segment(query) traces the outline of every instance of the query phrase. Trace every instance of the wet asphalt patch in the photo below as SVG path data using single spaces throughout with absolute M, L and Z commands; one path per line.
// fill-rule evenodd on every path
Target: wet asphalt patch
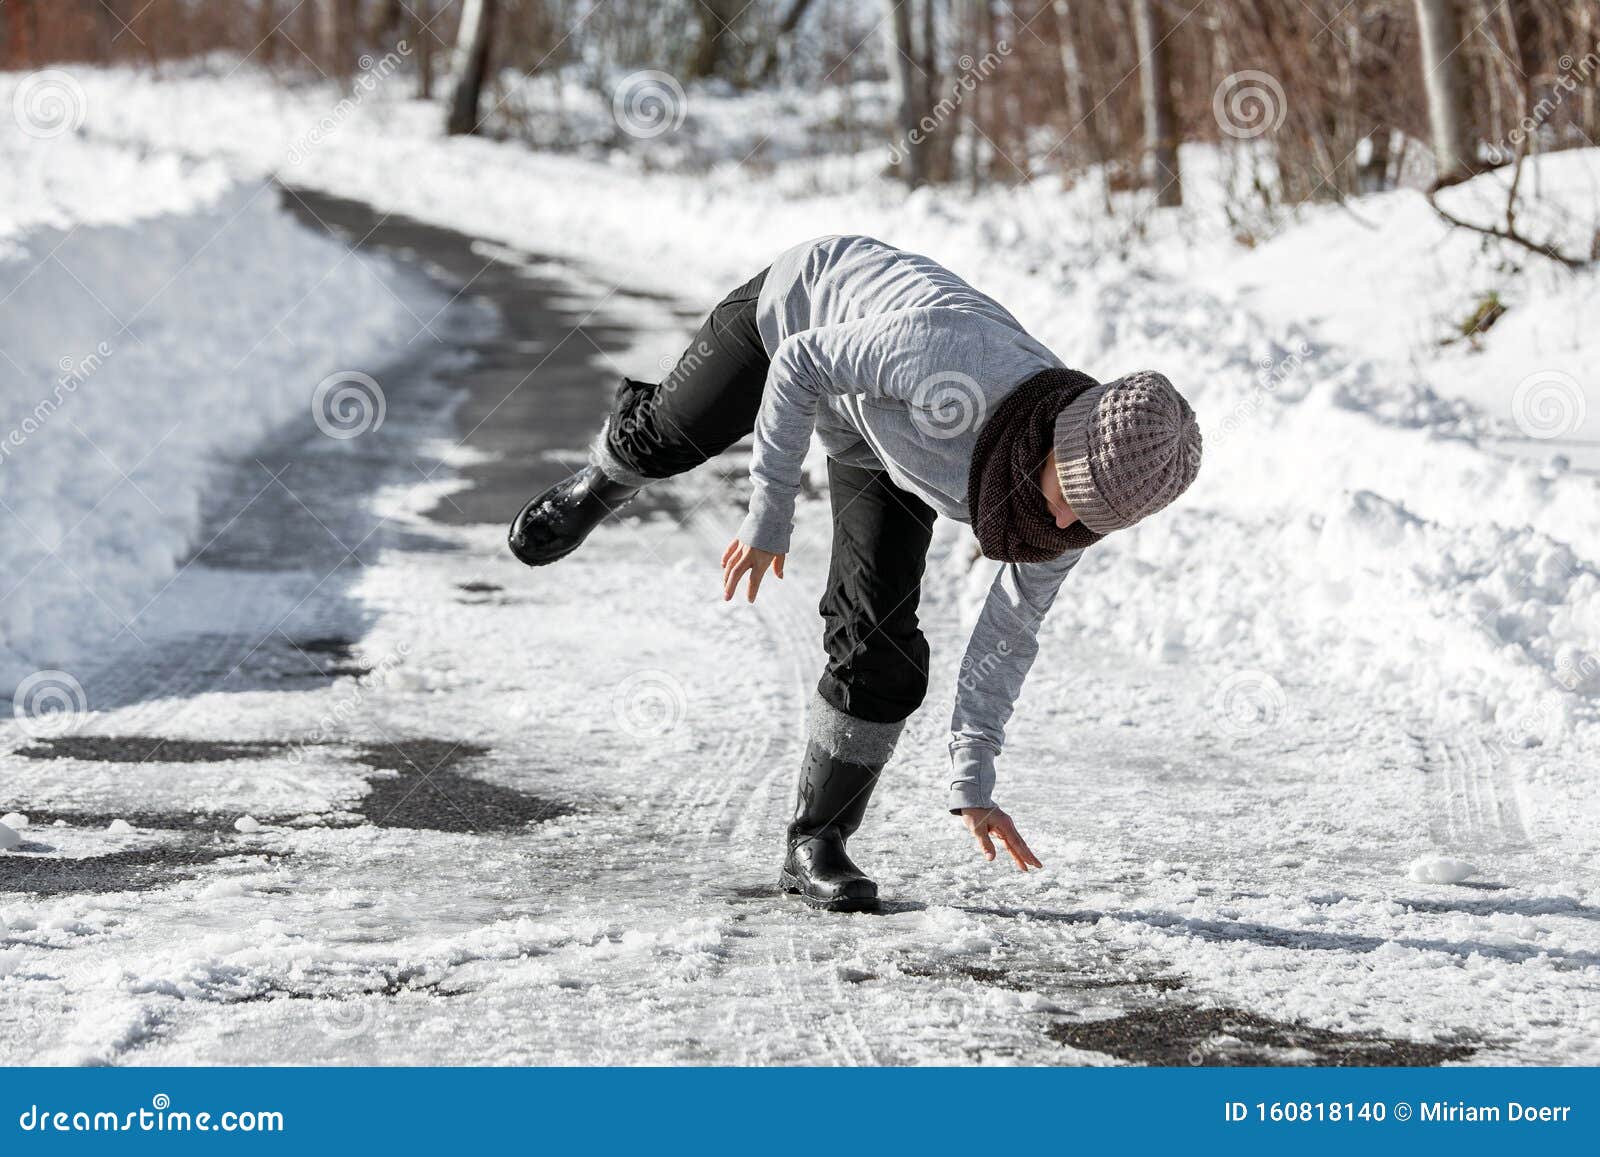
M 391 743 L 364 747 L 354 756 L 357 761 L 394 775 L 369 780 L 370 791 L 353 806 L 369 823 L 376 826 L 462 833 L 515 830 L 576 812 L 571 806 L 454 771 L 461 762 L 488 754 L 489 749 L 475 744 L 435 739 L 404 739 Z
M 901 962 L 896 969 L 904 976 L 946 981 L 969 980 L 985 986 L 1047 995 L 1052 991 L 1074 991 L 1108 989 L 1142 989 L 1153 993 L 1179 990 L 1184 987 L 1183 979 L 1177 976 L 1115 971 L 1111 969 L 1091 970 L 1075 965 L 1016 966 L 988 965 L 941 961 L 936 963 Z
M 34 760 L 67 759 L 92 762 L 139 763 L 210 763 L 267 758 L 287 750 L 290 745 L 280 741 L 218 741 L 165 738 L 157 736 L 69 736 L 40 739 L 14 753 Z
M 368 777 L 369 792 L 351 804 L 351 811 L 369 824 L 379 827 L 465 833 L 512 831 L 577 812 L 571 805 L 474 777 L 457 769 L 464 763 L 488 755 L 491 749 L 472 743 L 433 738 L 414 738 L 356 747 L 350 757 L 356 762 L 383 774 Z M 139 736 L 75 736 L 46 739 L 17 750 L 16 754 L 35 759 L 67 759 L 123 763 L 207 763 L 268 758 L 290 749 L 290 744 L 278 741 L 215 741 Z M 103 828 L 118 818 L 140 829 L 227 831 L 238 815 L 205 811 L 141 811 L 95 812 L 38 808 L 32 813 L 40 825 L 62 820 L 74 826 Z M 293 818 L 260 813 L 255 817 L 265 824 Z M 319 744 L 338 749 L 345 745 Z
M 232 843 L 183 841 L 159 846 L 124 850 L 97 856 L 75 858 L 10 854 L 0 856 L 0 892 L 18 892 L 41 896 L 92 894 L 155 890 L 198 875 L 198 868 L 221 859 L 257 853 Z M 281 854 L 274 854 L 269 860 L 282 858 Z
M 1172 1006 L 1140 1009 L 1111 1019 L 1086 1022 L 1057 1021 L 1048 1031 L 1050 1039 L 1075 1048 L 1108 1054 L 1130 1062 L 1161 1066 L 1247 1066 L 1276 1065 L 1363 1066 L 1434 1066 L 1472 1056 L 1479 1045 L 1461 1041 L 1420 1042 L 1360 1033 L 1345 1033 L 1274 1020 L 1240 1009 Z

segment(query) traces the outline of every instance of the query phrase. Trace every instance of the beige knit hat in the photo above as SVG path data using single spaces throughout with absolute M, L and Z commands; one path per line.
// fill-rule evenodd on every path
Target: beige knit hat
M 1167 506 L 1185 491 L 1197 475 L 1201 457 L 1201 435 L 1193 411 L 1165 376 L 1153 371 L 1141 371 L 1085 391 L 1060 412 L 1054 426 L 1054 443 L 1058 476 L 1065 499 L 1087 528 L 1101 535 L 1126 528 Z

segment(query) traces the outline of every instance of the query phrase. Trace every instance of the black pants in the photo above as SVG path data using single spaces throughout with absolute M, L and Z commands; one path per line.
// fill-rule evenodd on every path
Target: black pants
M 834 708 L 857 718 L 890 724 L 904 719 L 920 705 L 927 688 L 929 651 L 916 615 L 935 512 L 918 497 L 897 487 L 885 472 L 828 461 L 834 537 L 826 591 L 820 605 L 828 663 L 817 689 Z M 608 448 L 623 464 L 647 477 L 662 478 L 685 472 L 720 453 L 752 432 L 760 406 L 769 362 L 756 327 L 756 303 L 766 271 L 726 296 L 711 312 L 667 378 L 657 385 L 625 379 L 618 391 L 608 436 Z

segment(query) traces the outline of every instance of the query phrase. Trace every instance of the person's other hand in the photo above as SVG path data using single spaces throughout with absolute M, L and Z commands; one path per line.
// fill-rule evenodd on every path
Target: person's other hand
M 1019 870 L 1025 872 L 1031 868 L 1042 868 L 1043 864 L 1027 845 L 1010 817 L 998 807 L 962 809 L 960 813 L 968 829 L 976 839 L 986 860 L 992 861 L 997 857 L 993 841 L 997 837 L 1011 856 Z
M 722 558 L 724 601 L 731 601 L 742 576 L 749 573 L 747 601 L 754 602 L 764 575 L 770 566 L 780 580 L 784 577 L 785 555 L 772 553 L 745 544 L 736 538 L 727 547 Z

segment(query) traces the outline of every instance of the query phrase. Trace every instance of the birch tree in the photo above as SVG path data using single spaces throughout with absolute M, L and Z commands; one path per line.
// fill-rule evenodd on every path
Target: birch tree
M 1134 0 L 1135 32 L 1140 56 L 1141 90 L 1144 130 L 1144 175 L 1146 186 L 1156 188 L 1157 206 L 1174 207 L 1182 204 L 1177 128 L 1172 87 L 1173 80 L 1168 30 L 1158 0 Z
M 1464 179 L 1472 170 L 1470 141 L 1465 103 L 1466 91 L 1463 60 L 1458 50 L 1463 40 L 1458 12 L 1454 0 L 1415 0 L 1420 32 L 1421 59 L 1438 185 L 1447 185 Z

